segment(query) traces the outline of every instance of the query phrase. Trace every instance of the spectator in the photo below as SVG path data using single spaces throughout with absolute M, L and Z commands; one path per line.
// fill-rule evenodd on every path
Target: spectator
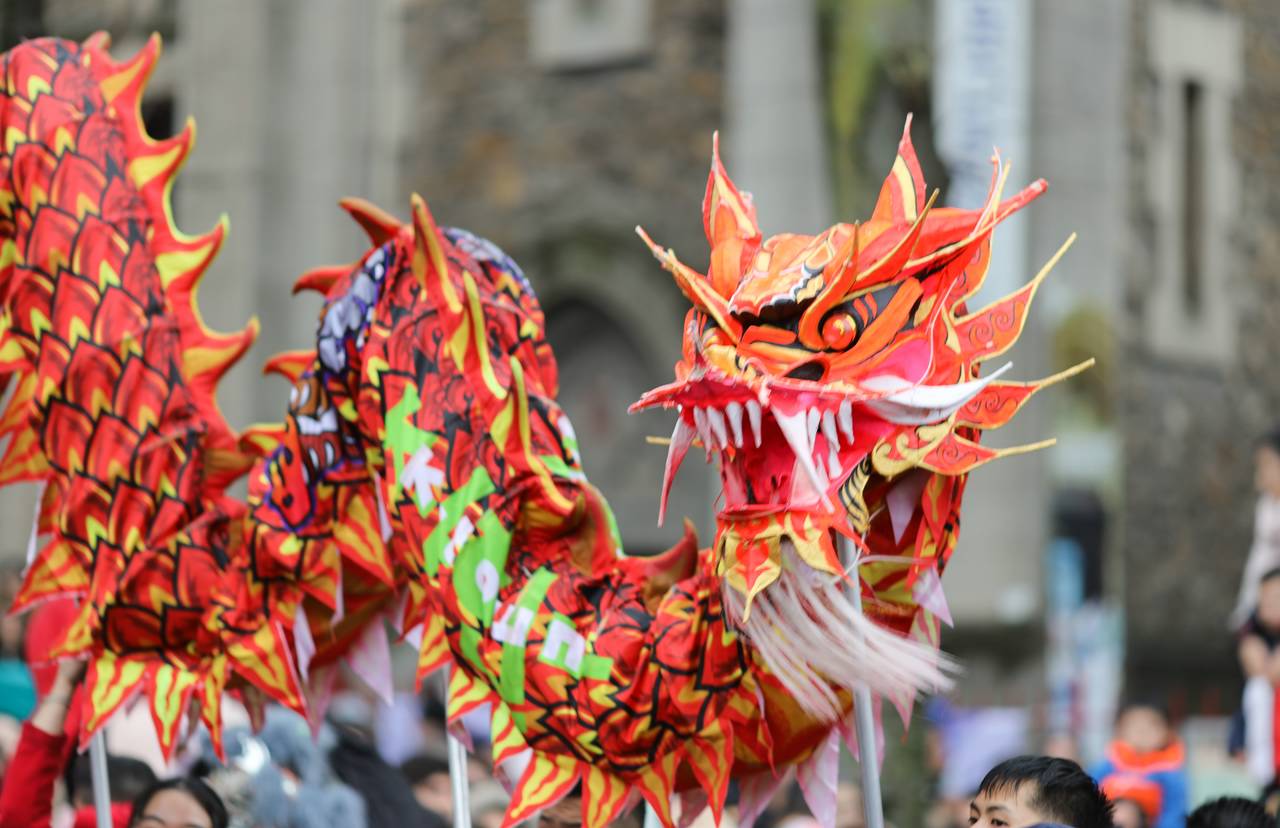
M 1147 814 L 1143 807 L 1132 799 L 1120 798 L 1113 800 L 1113 823 L 1116 828 L 1148 828 Z
M 417 800 L 422 807 L 442 817 L 447 823 L 452 821 L 453 796 L 447 757 L 429 754 L 420 754 L 405 761 L 401 766 L 401 771 L 410 785 Z
M 134 800 L 129 825 L 133 828 L 161 828 L 165 826 L 180 826 L 184 828 L 228 828 L 228 815 L 225 807 L 218 795 L 204 781 L 191 777 L 179 777 L 158 782 Z
M 20 737 L 22 725 L 20 721 L 6 715 L 0 715 L 0 782 L 1 782 L 16 749 Z
M 1257 594 L 1259 603 L 1241 631 L 1238 652 L 1240 663 L 1246 681 L 1243 699 L 1244 717 L 1244 745 L 1248 770 L 1259 784 L 1266 784 L 1277 776 L 1275 738 L 1272 725 L 1274 719 L 1275 685 L 1280 682 L 1280 654 L 1276 651 L 1280 643 L 1280 568 L 1270 570 L 1263 575 Z
M 1269 783 L 1263 790 L 1259 798 L 1259 803 L 1263 805 L 1264 809 L 1269 816 L 1275 817 L 1280 816 L 1280 779 L 1276 779 Z
M 970 825 L 986 828 L 1028 828 L 1038 823 L 1057 822 L 1076 828 L 1112 828 L 1110 803 L 1094 781 L 1075 763 L 1069 760 L 1048 757 L 1020 756 L 1001 763 L 993 768 L 982 781 L 977 795 L 970 804 Z
M 1276 823 L 1274 819 L 1268 816 L 1262 806 L 1253 801 L 1237 797 L 1223 797 L 1204 804 L 1199 807 L 1188 816 L 1186 824 L 1188 828 L 1275 828 Z
M 109 789 L 114 820 L 127 822 L 135 800 L 158 782 L 156 774 L 147 763 L 130 757 L 108 756 L 108 769 Z M 94 828 L 96 821 L 92 783 L 91 763 L 88 754 L 82 754 L 74 758 L 68 777 L 68 797 L 74 813 L 74 828 Z
M 1165 712 L 1156 704 L 1145 702 L 1131 702 L 1123 707 L 1116 721 L 1115 738 L 1108 747 L 1106 758 L 1091 771 L 1106 795 L 1113 801 L 1124 799 L 1139 805 L 1152 828 L 1183 828 L 1188 804 L 1188 786 L 1185 751 Z
M 836 811 L 835 828 L 865 828 L 864 803 L 860 786 L 854 784 L 847 781 L 842 781 L 837 784 L 836 797 Z
M 9 614 L 8 611 L 21 585 L 21 579 L 15 572 L 7 571 L 0 575 L 0 713 L 21 721 L 31 715 L 36 703 L 36 691 L 33 677 L 24 658 L 25 621 L 23 617 Z
M 81 662 L 66 660 L 59 665 L 51 690 L 38 704 L 30 720 L 24 725 L 18 747 L 0 793 L 0 828 L 46 828 L 51 824 L 55 785 L 69 758 L 76 721 L 67 719 L 86 665 Z M 227 813 L 217 795 L 202 782 L 192 779 L 174 779 L 143 786 L 144 779 L 129 760 L 117 760 L 125 784 L 118 788 L 119 793 L 137 793 L 132 803 L 116 802 L 112 809 L 112 822 L 116 827 L 178 825 L 194 828 L 227 828 Z M 76 817 L 76 824 L 93 825 L 93 807 L 88 805 Z M 80 785 L 79 801 L 84 801 L 84 786 Z
M 366 828 L 364 801 L 358 793 L 336 779 L 327 762 L 325 744 L 334 740 L 333 732 L 325 728 L 314 738 L 309 724 L 303 717 L 282 707 L 266 707 L 263 729 L 256 735 L 243 725 L 226 728 L 223 739 L 227 765 L 220 768 L 210 740 L 205 735 L 197 767 L 209 769 L 208 781 L 230 807 L 232 825 L 256 828 Z
M 485 780 L 478 783 L 473 783 L 469 792 L 471 809 L 471 817 L 473 828 L 501 828 L 509 801 L 506 791 L 495 780 Z
M 120 756 L 108 756 L 108 773 L 110 792 L 114 802 L 130 803 L 157 782 L 157 776 L 150 766 L 138 759 Z M 73 806 L 78 809 L 91 807 L 93 802 L 91 763 L 87 753 L 76 757 L 72 764 L 69 779 L 69 797 Z
M 1280 566 L 1280 427 L 1264 435 L 1258 443 L 1255 454 L 1255 487 L 1259 495 L 1255 511 L 1254 537 L 1243 574 L 1237 602 L 1231 618 L 1232 627 L 1238 629 L 1247 619 L 1258 602 L 1258 590 L 1263 574 Z
M 399 770 L 387 764 L 378 754 L 374 745 L 373 728 L 373 711 L 368 702 L 355 693 L 336 694 L 328 715 L 337 733 L 337 744 L 329 753 L 330 764 L 336 776 L 359 794 L 365 802 L 367 828 L 446 828 L 447 823 L 442 817 L 423 808 L 417 801 L 409 784 Z

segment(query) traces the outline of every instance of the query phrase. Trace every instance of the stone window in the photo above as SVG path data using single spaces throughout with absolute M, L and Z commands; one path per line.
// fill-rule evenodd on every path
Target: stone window
M 1153 6 L 1148 32 L 1155 87 L 1154 127 L 1147 171 L 1148 200 L 1155 221 L 1154 280 L 1146 321 L 1147 342 L 1159 354 L 1177 359 L 1219 365 L 1232 361 L 1235 348 L 1235 310 L 1230 282 L 1235 269 L 1230 239 L 1239 204 L 1239 170 L 1231 148 L 1232 100 L 1241 83 L 1243 67 L 1241 28 L 1236 16 L 1183 3 L 1165 2 Z
M 531 0 L 530 47 L 534 63 L 547 69 L 592 69 L 642 58 L 649 52 L 651 44 L 651 0 Z

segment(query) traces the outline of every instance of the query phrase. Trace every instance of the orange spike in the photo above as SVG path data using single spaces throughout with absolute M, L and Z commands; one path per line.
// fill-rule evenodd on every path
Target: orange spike
M 163 756 L 167 761 L 170 757 L 177 740 L 179 727 L 193 693 L 201 677 L 193 672 L 164 663 L 148 667 L 147 691 L 151 702 L 150 706 L 152 719 Z
M 415 240 L 415 251 L 412 264 L 415 276 L 424 290 L 429 290 L 428 277 L 433 277 L 438 283 L 448 311 L 456 316 L 463 308 L 457 289 L 449 277 L 446 261 L 440 241 L 439 230 L 424 200 L 416 192 L 411 199 Z
M 1046 388 L 1089 369 L 1097 362 L 1091 358 L 1046 378 L 1030 382 L 993 382 L 959 411 L 956 420 L 957 424 L 985 430 L 995 429 L 1007 423 L 1033 395 Z
M 242 432 L 237 442 L 237 446 L 242 453 L 260 458 L 268 455 L 283 442 L 286 433 L 286 429 L 283 423 L 253 424 Z
M 208 382 L 210 389 L 237 360 L 252 346 L 260 331 L 260 324 L 257 318 L 253 316 L 244 329 L 228 334 L 217 334 L 206 330 L 206 338 L 203 343 L 187 348 L 182 355 L 184 374 L 194 381 L 202 380 Z
M 910 136 L 912 117 L 909 113 L 906 119 L 903 132 L 893 166 L 883 185 L 872 213 L 872 221 L 883 221 L 893 223 L 915 220 L 920 202 L 924 199 L 925 187 L 923 176 Z
M 130 92 L 140 101 L 142 91 L 161 52 L 161 37 L 157 34 L 153 34 L 142 48 L 113 74 L 101 81 L 102 94 L 107 103 L 112 103 L 124 93 Z
M 348 197 L 340 200 L 339 204 L 362 228 L 373 245 L 381 245 L 396 235 L 402 224 L 397 218 L 368 201 L 357 197 Z
M 720 159 L 718 147 L 718 131 L 713 136 L 713 159 L 702 206 L 705 235 L 711 248 L 711 262 L 708 273 L 710 284 L 718 294 L 726 298 L 732 295 L 744 270 L 758 248 L 761 237 L 754 208 L 749 197 L 738 190 L 728 175 Z
M 194 119 L 188 118 L 182 131 L 171 138 L 152 143 L 149 137 L 142 135 L 142 140 L 150 142 L 150 149 L 129 161 L 127 170 L 130 178 L 136 188 L 143 190 L 157 180 L 162 187 L 167 187 L 172 181 L 194 146 L 195 132 Z
M 636 231 L 665 269 L 672 273 L 683 294 L 699 309 L 711 315 L 722 329 L 735 341 L 741 339 L 742 331 L 740 324 L 733 318 L 730 312 L 727 299 L 715 290 L 703 275 L 685 265 L 676 258 L 672 250 L 663 248 L 656 244 L 641 227 L 637 226 Z
M 83 41 L 82 45 L 84 49 L 97 49 L 105 52 L 111 47 L 111 37 L 109 33 L 105 31 L 96 31 Z
M 350 273 L 356 265 L 352 264 L 324 266 L 312 269 L 301 275 L 294 284 L 293 291 L 295 295 L 305 290 L 311 290 L 326 296 L 336 281 Z
M 282 352 L 268 359 L 263 368 L 263 374 L 278 374 L 286 378 L 292 383 L 298 382 L 304 372 L 316 362 L 316 353 L 314 349 L 304 349 Z
M 1030 282 L 1015 292 L 995 301 L 979 310 L 955 320 L 955 333 L 959 337 L 962 356 L 973 365 L 1002 354 L 1012 347 L 1020 335 L 1031 303 L 1040 285 L 1077 238 L 1074 232 Z
M 224 214 L 219 218 L 219 222 L 208 232 L 156 255 L 155 264 L 160 277 L 162 286 L 168 291 L 171 286 L 176 284 L 185 287 L 198 282 L 219 251 L 228 231 L 229 225 L 229 218 Z

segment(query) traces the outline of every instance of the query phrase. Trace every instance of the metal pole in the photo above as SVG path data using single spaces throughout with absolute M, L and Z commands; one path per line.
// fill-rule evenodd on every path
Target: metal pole
M 100 728 L 91 739 L 89 748 L 92 786 L 97 828 L 112 828 L 111 804 L 109 786 L 105 733 Z
M 854 690 L 855 724 L 858 742 L 862 793 L 866 828 L 884 828 L 884 821 L 874 717 L 871 694 L 869 688 L 863 683 L 859 683 Z M 851 567 L 854 584 L 851 590 L 851 597 L 858 612 L 862 612 L 862 602 L 859 578 L 856 563 L 859 554 L 852 540 L 837 534 L 841 558 L 847 570 Z
M 465 745 L 450 732 L 447 732 L 448 761 L 453 801 L 453 828 L 471 828 L 469 797 L 469 780 L 467 772 L 467 757 Z M 450 667 L 443 671 L 445 683 L 445 708 L 448 709 L 448 680 L 447 669 L 458 669 L 455 667 Z

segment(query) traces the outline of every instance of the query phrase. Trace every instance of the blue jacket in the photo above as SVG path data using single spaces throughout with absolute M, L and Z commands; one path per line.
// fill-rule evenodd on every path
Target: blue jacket
M 1124 743 L 1115 740 L 1108 748 L 1106 758 L 1090 771 L 1110 799 L 1132 799 L 1146 811 L 1158 807 L 1158 816 L 1151 824 L 1151 828 L 1185 828 L 1189 794 L 1189 784 L 1186 771 L 1185 749 L 1177 740 L 1163 750 L 1140 754 Z

